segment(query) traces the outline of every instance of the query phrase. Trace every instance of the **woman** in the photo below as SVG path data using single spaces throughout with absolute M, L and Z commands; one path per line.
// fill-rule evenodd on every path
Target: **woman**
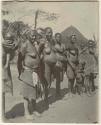
M 29 39 L 26 39 L 26 42 L 23 43 L 21 47 L 21 53 L 23 57 L 23 69 L 24 69 L 22 73 L 21 73 L 22 89 L 21 93 L 23 97 L 24 101 L 25 117 L 25 118 L 30 120 L 34 119 L 33 114 L 34 112 L 34 114 L 39 116 L 39 115 L 36 111 L 35 113 L 36 107 L 36 85 L 38 81 L 39 70 L 39 66 L 40 62 L 38 54 L 35 46 L 34 43 L 36 39 L 36 35 L 37 35 L 35 30 L 34 30 L 30 32 L 30 36 Z M 25 33 L 23 36 L 24 38 Z
M 13 85 L 11 73 L 10 66 L 10 62 L 14 56 L 14 51 L 16 48 L 17 47 L 14 41 L 14 37 L 9 33 L 6 34 L 4 39 L 2 39 L 2 71 L 3 75 L 2 73 L 3 77 L 2 76 L 3 84 L 3 95 L 2 93 L 3 99 L 3 115 L 5 118 L 5 94 L 9 92 L 10 93 L 13 95 Z

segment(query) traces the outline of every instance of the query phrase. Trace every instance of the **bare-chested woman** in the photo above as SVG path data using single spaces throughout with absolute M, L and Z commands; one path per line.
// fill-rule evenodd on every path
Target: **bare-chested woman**
M 34 43 L 36 39 L 36 31 L 34 30 L 30 32 L 30 36 L 29 39 L 26 39 L 26 42 L 24 42 L 21 48 L 21 53 L 23 57 L 23 68 L 25 70 L 21 73 L 22 87 L 21 93 L 23 97 L 24 101 L 25 117 L 27 119 L 34 119 L 33 112 L 35 112 L 36 108 L 36 91 L 35 87 L 38 81 L 39 69 L 40 60 L 35 46 Z M 23 36 L 24 38 L 24 35 Z

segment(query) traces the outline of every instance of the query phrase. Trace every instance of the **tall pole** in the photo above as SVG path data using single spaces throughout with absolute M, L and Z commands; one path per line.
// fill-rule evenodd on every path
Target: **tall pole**
M 35 14 L 35 24 L 34 29 L 36 29 L 37 25 L 38 13 L 40 12 L 37 10 Z

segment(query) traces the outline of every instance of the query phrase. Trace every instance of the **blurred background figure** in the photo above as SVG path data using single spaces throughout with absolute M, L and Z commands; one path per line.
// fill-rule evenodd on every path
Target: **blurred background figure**
M 92 40 L 88 40 L 88 43 L 86 48 L 85 51 L 82 52 L 79 56 L 79 60 L 84 61 L 86 62 L 85 69 L 85 79 L 84 83 L 86 88 L 86 92 L 89 96 L 94 90 L 95 92 L 95 88 L 94 79 L 96 78 L 97 72 L 97 58 L 95 52 L 96 54 L 95 49 L 95 42 Z

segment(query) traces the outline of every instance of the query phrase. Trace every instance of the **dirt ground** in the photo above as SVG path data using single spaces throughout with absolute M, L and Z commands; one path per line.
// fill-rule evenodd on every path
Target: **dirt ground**
M 4 122 L 19 123 L 41 123 L 97 123 L 98 121 L 98 110 L 97 112 L 98 106 L 98 89 L 90 96 L 86 96 L 88 95 L 84 94 L 81 96 L 77 94 L 73 95 L 73 97 L 68 97 L 68 84 L 66 76 L 64 76 L 64 80 L 62 84 L 61 82 L 61 92 L 62 98 L 59 100 L 58 101 L 55 97 L 55 83 L 52 83 L 52 86 L 50 90 L 49 102 L 50 104 L 48 110 L 46 107 L 44 102 L 41 98 L 37 100 L 37 110 L 41 115 L 41 117 L 34 117 L 34 120 L 31 121 L 24 118 L 24 112 L 23 101 L 19 91 L 21 87 L 21 83 L 20 82 L 17 78 L 18 74 L 17 69 L 15 65 L 12 65 L 11 67 L 12 75 L 14 86 L 14 94 L 13 96 L 9 94 L 6 95 L 6 115 L 8 119 Z M 96 83 L 97 85 L 97 82 Z

